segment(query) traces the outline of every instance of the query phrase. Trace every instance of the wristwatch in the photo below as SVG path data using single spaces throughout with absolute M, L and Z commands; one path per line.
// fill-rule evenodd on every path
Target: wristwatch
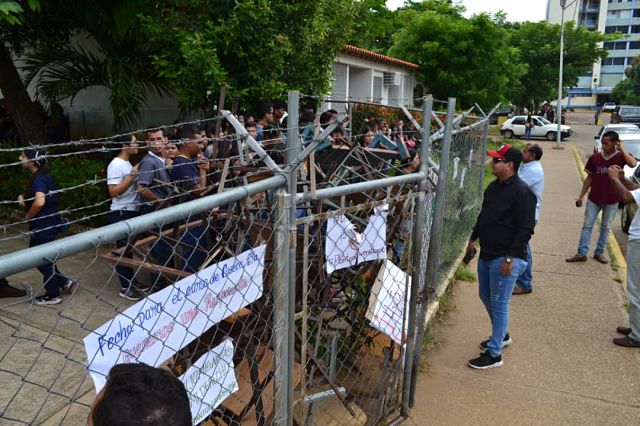
M 512 257 L 508 256 L 505 259 L 505 261 L 506 263 L 511 264 L 512 262 Z

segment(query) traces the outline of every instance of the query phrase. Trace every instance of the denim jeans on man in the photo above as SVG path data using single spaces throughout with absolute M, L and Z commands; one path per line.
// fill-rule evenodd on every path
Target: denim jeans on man
M 479 293 L 480 298 L 484 304 L 490 318 L 492 326 L 492 333 L 487 346 L 489 353 L 494 357 L 501 355 L 503 346 L 503 339 L 508 331 L 509 321 L 509 309 L 510 301 L 516 280 L 526 267 L 526 261 L 520 258 L 512 258 L 512 267 L 510 276 L 503 276 L 500 272 L 500 266 L 504 261 L 506 257 L 502 256 L 491 260 L 483 260 L 481 257 L 478 261 L 478 271 Z
M 115 268 L 119 278 L 122 289 L 126 289 L 135 282 L 134 276 L 135 274 L 132 268 L 117 264 Z M 136 211 L 126 210 L 110 210 L 108 215 L 109 223 L 111 224 L 137 217 L 140 214 Z M 130 242 L 126 239 L 116 240 L 116 247 L 119 248 L 126 247 Z M 121 257 L 131 259 L 132 257 L 130 250 L 125 250 Z
M 585 207 L 585 215 L 579 243 L 578 250 L 578 254 L 585 257 L 589 251 L 589 244 L 593 228 L 597 217 L 600 211 L 602 211 L 602 217 L 600 229 L 600 233 L 594 253 L 599 254 L 603 253 L 608 240 L 612 224 L 618 209 L 618 203 L 601 205 L 593 203 L 591 200 L 587 199 Z
M 627 246 L 627 259 L 629 260 L 627 274 L 627 292 L 629 303 L 629 323 L 632 331 L 629 337 L 640 342 L 640 262 L 637 261 L 640 259 L 640 239 L 633 239 L 628 241 Z
M 530 127 L 525 126 L 525 139 L 527 140 L 531 140 L 531 138 L 532 128 Z

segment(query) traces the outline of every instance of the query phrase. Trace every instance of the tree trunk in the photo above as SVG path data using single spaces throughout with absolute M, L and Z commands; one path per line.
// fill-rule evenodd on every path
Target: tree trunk
M 20 133 L 24 145 L 31 144 L 47 144 L 49 140 L 37 107 L 33 103 L 23 83 L 12 59 L 10 52 L 1 40 L 0 43 L 0 88 L 6 100 L 6 106 L 9 114 L 13 120 Z

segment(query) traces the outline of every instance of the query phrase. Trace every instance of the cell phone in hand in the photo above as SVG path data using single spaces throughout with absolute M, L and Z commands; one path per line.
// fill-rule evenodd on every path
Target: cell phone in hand
M 579 208 L 580 207 L 582 206 L 582 201 L 580 200 L 576 200 L 575 205 L 575 206 Z
M 477 252 L 477 250 L 474 246 L 473 250 L 467 252 L 463 259 L 462 260 L 465 264 L 469 264 L 469 263 L 475 256 Z

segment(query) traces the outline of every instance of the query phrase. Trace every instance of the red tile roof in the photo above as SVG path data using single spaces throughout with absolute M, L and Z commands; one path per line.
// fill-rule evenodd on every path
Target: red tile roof
M 351 45 L 345 45 L 343 48 L 343 53 L 353 56 L 359 57 L 371 60 L 377 62 L 400 66 L 411 69 L 419 69 L 419 65 L 399 59 L 380 54 L 372 51 L 361 48 Z

